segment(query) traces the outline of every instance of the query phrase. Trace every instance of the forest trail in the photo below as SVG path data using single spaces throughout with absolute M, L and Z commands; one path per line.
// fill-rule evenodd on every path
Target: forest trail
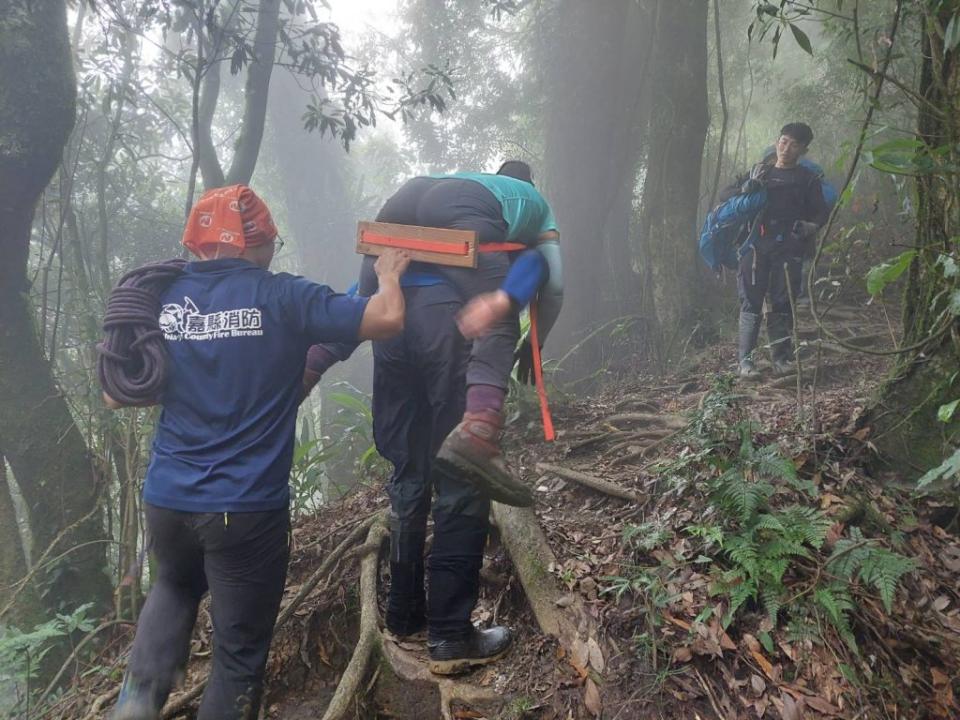
M 960 663 L 960 548 L 955 517 L 946 523 L 937 504 L 914 501 L 867 476 L 862 463 L 870 452 L 870 430 L 857 422 L 885 369 L 886 360 L 826 345 L 817 353 L 815 328 L 809 318 L 799 326 L 803 380 L 764 376 L 757 382 L 732 381 L 733 345 L 710 346 L 665 377 L 638 376 L 612 383 L 586 400 L 554 400 L 558 442 L 544 445 L 533 399 L 515 419 L 510 459 L 536 492 L 535 518 L 555 559 L 539 570 L 548 585 L 530 588 L 509 553 L 503 523 L 515 523 L 499 507 L 484 569 L 482 596 L 474 618 L 507 624 L 516 631 L 516 641 L 506 659 L 453 680 L 438 681 L 426 672 L 424 646 L 383 638 L 377 617 L 375 660 L 356 679 L 345 717 L 394 718 L 605 718 L 609 720 L 660 718 L 946 718 L 960 715 L 953 688 Z M 917 563 L 917 570 L 905 575 L 888 614 L 878 594 L 861 583 L 853 588 L 854 605 L 844 610 L 853 645 L 834 627 L 809 616 L 806 630 L 787 620 L 795 602 L 815 589 L 826 566 L 812 554 L 790 564 L 782 581 L 789 596 L 775 626 L 761 604 L 749 599 L 725 628 L 730 595 L 716 590 L 717 573 L 730 568 L 722 543 L 732 541 L 709 496 L 710 481 L 734 460 L 750 422 L 765 432 L 747 434 L 757 447 L 776 444 L 796 471 L 796 482 L 775 481 L 771 507 L 804 500 L 797 487 L 810 486 L 806 503 L 829 519 L 824 553 L 850 536 L 895 549 Z M 294 532 L 290 576 L 268 670 L 267 718 L 323 718 L 360 635 L 359 552 L 386 503 L 381 487 L 369 487 L 299 523 Z M 829 329 L 843 338 L 886 337 L 895 331 L 877 309 L 851 306 L 832 310 Z M 59 717 L 98 717 L 117 684 L 88 676 L 76 697 L 86 700 Z M 186 687 L 199 689 L 209 655 L 210 621 L 202 610 Z M 189 693 L 173 696 L 165 717 L 190 717 Z M 541 632 L 536 620 L 553 611 L 568 631 Z M 386 563 L 366 562 L 368 572 L 378 572 L 381 610 Z M 129 636 L 119 636 L 102 661 L 113 664 Z M 366 602 L 374 602 L 369 575 Z

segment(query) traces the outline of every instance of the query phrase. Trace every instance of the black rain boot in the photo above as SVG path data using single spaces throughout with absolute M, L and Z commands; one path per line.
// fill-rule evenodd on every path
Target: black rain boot
M 391 574 L 386 613 L 386 627 L 398 640 L 425 640 L 424 633 L 426 627 L 424 572 L 424 563 L 423 559 L 426 531 L 409 531 L 393 527 L 391 533 L 390 566 Z M 391 526 L 396 521 L 391 518 Z
M 150 681 L 136 678 L 126 673 L 123 679 L 121 690 L 115 705 L 109 716 L 109 720 L 159 720 L 160 713 L 170 691 L 170 686 L 162 686 L 158 681 Z
M 767 321 L 767 332 L 770 345 L 772 367 L 775 375 L 783 376 L 795 372 L 795 368 L 792 339 L 793 321 L 792 315 L 788 313 L 780 313 L 768 312 L 766 317 Z
M 738 352 L 738 371 L 740 376 L 746 378 L 753 378 L 759 374 L 752 357 L 756 346 L 760 330 L 761 320 L 760 314 L 741 311 L 739 317 Z
M 467 636 L 457 640 L 442 640 L 428 643 L 430 659 L 429 668 L 434 674 L 451 675 L 462 673 L 476 667 L 494 662 L 506 655 L 512 641 L 512 634 L 508 628 L 501 626 L 494 626 L 487 629 L 472 628 Z
M 472 667 L 486 664 L 502 657 L 510 643 L 510 632 L 506 628 L 496 627 L 481 631 L 473 627 L 470 618 L 479 596 L 480 572 L 489 526 L 488 518 L 434 512 L 434 541 L 430 556 L 429 635 L 428 647 L 430 658 L 429 669 L 436 674 L 454 674 L 468 670 Z

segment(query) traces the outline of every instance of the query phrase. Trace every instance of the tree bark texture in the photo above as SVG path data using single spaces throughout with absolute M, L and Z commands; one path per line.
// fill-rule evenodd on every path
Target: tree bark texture
M 648 149 L 641 209 L 641 262 L 649 264 L 655 305 L 663 342 L 673 346 L 684 340 L 678 335 L 692 333 L 702 306 L 700 292 L 702 282 L 695 240 L 700 189 L 702 153 L 709 123 L 707 99 L 707 0 L 660 0 L 658 4 L 651 77 L 653 87 L 650 100 L 647 142 Z
M 552 341 L 555 350 L 573 347 L 595 326 L 614 317 L 639 311 L 638 280 L 629 241 L 629 223 L 643 121 L 642 105 L 650 36 L 649 10 L 645 4 L 622 0 L 597 3 L 563 0 L 544 19 L 538 55 L 543 68 L 546 122 L 543 185 L 558 219 L 566 274 L 565 305 Z M 595 370 L 601 348 L 589 348 L 575 372 Z
M 0 258 L 0 402 L 0 452 L 7 458 L 26 501 L 37 554 L 43 552 L 66 528 L 74 528 L 59 541 L 53 555 L 64 551 L 70 546 L 102 539 L 100 516 L 96 509 L 97 485 L 86 446 L 40 344 L 28 293 L 27 267 L 33 214 L 37 200 L 59 164 L 75 117 L 76 90 L 63 0 L 0 0 Z M 72 553 L 49 569 L 46 601 L 50 607 L 74 606 L 86 601 L 109 602 L 109 585 L 105 573 L 105 544 L 99 542 Z
M 960 159 L 960 55 L 957 48 L 945 51 L 941 29 L 948 26 L 954 10 L 928 11 L 923 34 L 922 63 L 918 92 L 927 102 L 920 107 L 917 136 L 930 149 L 950 149 L 938 162 L 943 164 L 943 171 L 919 175 L 916 180 L 917 206 L 916 257 L 910 268 L 904 299 L 905 348 L 922 342 L 943 327 L 943 312 L 957 289 L 957 279 L 948 277 L 939 257 L 956 253 L 960 226 L 960 183 L 955 169 Z M 880 395 L 879 402 L 866 421 L 874 428 L 872 440 L 880 451 L 885 466 L 912 479 L 938 464 L 960 444 L 960 411 L 949 424 L 937 420 L 937 408 L 960 397 L 960 383 L 956 380 L 960 351 L 957 320 L 953 316 L 948 332 L 942 332 L 921 351 L 902 357 Z

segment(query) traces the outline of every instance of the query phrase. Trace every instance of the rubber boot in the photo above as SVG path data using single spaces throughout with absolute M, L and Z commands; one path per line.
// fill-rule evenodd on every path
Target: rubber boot
M 512 641 L 512 634 L 508 628 L 501 626 L 494 626 L 487 629 L 472 628 L 467 636 L 461 639 L 432 642 L 428 644 L 429 654 L 429 668 L 434 674 L 451 675 L 462 673 L 476 667 L 494 662 L 506 655 Z
M 126 673 L 123 679 L 121 690 L 115 705 L 109 716 L 109 720 L 156 720 L 160 719 L 160 713 L 170 691 L 170 687 L 162 687 L 155 681 L 149 681 L 136 678 Z
M 489 526 L 487 517 L 434 512 L 434 542 L 430 556 L 429 635 L 428 648 L 430 657 L 429 669 L 436 674 L 454 674 L 492 662 L 504 654 L 510 643 L 510 633 L 506 628 L 496 627 L 481 631 L 471 624 L 471 615 L 479 598 L 480 572 Z
M 771 360 L 774 374 L 782 376 L 795 372 L 795 368 L 792 339 L 793 322 L 791 314 L 768 312 L 766 317 L 767 321 L 767 332 L 770 344 Z
M 503 424 L 502 413 L 492 410 L 484 410 L 477 412 L 467 412 L 460 423 L 445 439 L 437 455 L 434 467 L 436 472 L 460 478 L 476 486 L 492 499 L 507 505 L 526 507 L 534 504 L 531 490 L 512 475 L 506 466 L 500 446 Z
M 753 359 L 753 355 L 760 331 L 761 319 L 759 314 L 741 311 L 739 317 L 738 352 L 738 368 L 740 377 L 751 378 L 755 377 L 759 374 Z
M 426 531 L 410 531 L 397 527 L 391 527 L 390 568 L 391 574 L 386 613 L 386 626 L 388 631 L 399 640 L 408 641 L 425 641 L 426 619 L 426 599 L 424 583 L 424 563 L 423 559 Z M 391 518 L 391 526 L 396 521 Z

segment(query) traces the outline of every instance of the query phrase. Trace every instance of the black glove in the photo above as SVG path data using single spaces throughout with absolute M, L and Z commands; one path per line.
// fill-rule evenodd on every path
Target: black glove
M 517 364 L 517 378 L 519 383 L 531 385 L 535 384 L 535 378 L 533 370 L 534 364 L 532 347 L 529 338 L 524 340 L 515 355 L 515 361 Z

